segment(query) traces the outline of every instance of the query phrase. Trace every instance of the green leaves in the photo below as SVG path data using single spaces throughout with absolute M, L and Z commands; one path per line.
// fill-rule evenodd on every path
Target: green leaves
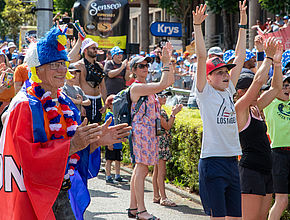
M 4 9 L 1 13 L 1 17 L 3 18 L 3 23 L 8 26 L 5 29 L 0 23 L 1 33 L 3 30 L 7 34 L 11 34 L 15 40 L 17 35 L 19 34 L 20 26 L 25 25 L 23 24 L 31 25 L 35 25 L 36 22 L 34 18 L 34 15 L 30 13 L 33 6 L 33 4 L 29 3 L 22 3 L 22 1 L 18 0 L 5 0 L 5 5 Z M 3 4 L 0 5 L 3 6 Z
M 213 11 L 216 14 L 220 14 L 222 10 L 223 9 L 224 9 L 229 13 L 233 13 L 238 11 L 238 1 L 236 0 L 206 0 L 206 4 L 209 6 L 209 10 Z
M 57 11 L 63 12 L 61 13 L 68 12 L 71 16 L 71 10 L 75 2 L 76 1 L 68 0 L 53 0 L 55 12 L 56 11 L 59 12 Z
M 259 0 L 259 2 L 263 8 L 269 11 L 274 14 L 284 14 L 286 15 L 290 13 L 290 0 Z

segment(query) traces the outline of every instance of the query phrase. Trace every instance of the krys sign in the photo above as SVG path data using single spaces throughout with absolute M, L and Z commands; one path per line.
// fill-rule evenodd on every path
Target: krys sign
M 150 26 L 150 31 L 153 36 L 162 37 L 182 37 L 182 25 L 181 23 L 169 22 L 153 22 Z

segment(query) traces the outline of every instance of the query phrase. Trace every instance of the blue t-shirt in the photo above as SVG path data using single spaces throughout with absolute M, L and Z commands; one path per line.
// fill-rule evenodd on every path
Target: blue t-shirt
M 112 112 L 108 112 L 105 117 L 105 121 L 107 121 L 111 116 L 112 118 L 112 120 L 109 126 L 113 126 L 114 124 L 114 120 L 113 113 Z M 123 145 L 122 147 L 122 143 L 115 143 L 114 145 L 113 143 L 113 148 L 116 149 L 122 149 Z

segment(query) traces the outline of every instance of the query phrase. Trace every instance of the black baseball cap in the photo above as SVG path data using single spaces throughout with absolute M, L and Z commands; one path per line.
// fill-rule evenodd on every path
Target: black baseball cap
M 236 86 L 236 90 L 241 89 L 248 89 L 252 83 L 255 75 L 250 73 L 245 73 L 241 74 L 239 78 Z M 261 87 L 261 90 L 266 90 L 270 88 L 269 83 L 265 84 Z M 271 82 L 270 83 L 271 85 Z

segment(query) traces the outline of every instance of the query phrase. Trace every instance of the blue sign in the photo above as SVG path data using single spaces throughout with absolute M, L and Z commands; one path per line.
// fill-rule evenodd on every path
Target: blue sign
M 150 26 L 150 31 L 153 36 L 162 37 L 182 37 L 182 25 L 181 23 L 169 22 L 153 22 Z

